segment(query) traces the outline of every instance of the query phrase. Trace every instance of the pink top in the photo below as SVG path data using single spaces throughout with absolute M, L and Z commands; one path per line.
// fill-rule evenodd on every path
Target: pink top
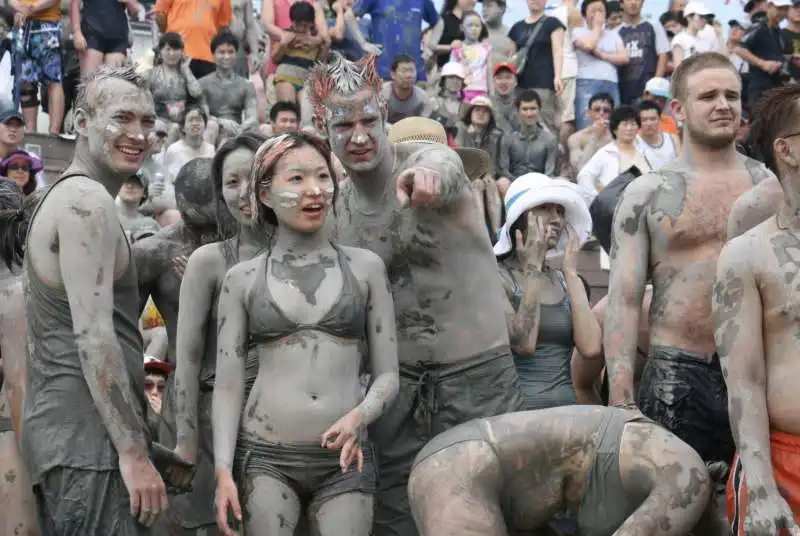
M 475 91 L 484 93 L 488 93 L 489 89 L 488 70 L 488 65 L 491 52 L 491 46 L 487 43 L 478 43 L 471 45 L 463 45 L 451 52 L 451 56 L 452 60 L 462 64 L 466 75 L 465 86 L 465 91 Z

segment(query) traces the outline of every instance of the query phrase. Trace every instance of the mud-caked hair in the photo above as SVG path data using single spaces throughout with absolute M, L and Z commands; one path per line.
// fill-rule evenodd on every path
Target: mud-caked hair
M 333 184 L 332 208 L 335 216 L 335 206 L 338 193 L 338 183 L 331 159 L 331 152 L 326 142 L 315 135 L 300 131 L 296 133 L 289 133 L 270 138 L 260 147 L 256 153 L 250 177 L 251 214 L 254 221 L 254 226 L 267 227 L 274 229 L 278 224 L 277 216 L 273 210 L 262 203 L 260 199 L 261 192 L 269 189 L 272 183 L 276 165 L 289 151 L 306 146 L 310 146 L 314 148 L 323 156 L 329 171 Z
M 102 91 L 102 86 L 104 81 L 115 79 L 126 81 L 149 94 L 149 87 L 146 79 L 136 71 L 132 65 L 127 65 L 120 67 L 113 67 L 104 65 L 86 76 L 79 87 L 74 106 L 74 110 L 79 110 L 90 116 L 103 104 L 119 97 L 116 95 Z
M 22 260 L 24 252 L 24 222 L 25 218 L 24 209 L 24 194 L 15 181 L 0 177 L 0 255 L 4 264 L 11 270 L 22 265 Z
M 189 223 L 191 214 L 211 205 L 214 200 L 212 181 L 212 158 L 199 157 L 190 160 L 181 167 L 174 180 L 174 189 L 177 208 L 185 222 Z
M 377 56 L 373 54 L 364 57 L 356 62 L 349 61 L 344 56 L 337 52 L 331 52 L 327 63 L 316 63 L 306 84 L 309 97 L 314 110 L 315 119 L 327 128 L 329 113 L 326 104 L 332 95 L 347 96 L 353 96 L 365 88 L 373 92 L 378 100 L 381 109 L 385 108 L 386 103 L 381 90 L 382 86 L 382 80 L 377 72 L 375 64 Z

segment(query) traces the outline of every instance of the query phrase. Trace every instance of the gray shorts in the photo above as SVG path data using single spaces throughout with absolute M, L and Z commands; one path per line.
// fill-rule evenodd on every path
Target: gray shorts
M 400 364 L 400 390 L 393 404 L 370 429 L 370 436 L 376 447 L 379 475 L 374 532 L 374 536 L 415 536 L 417 532 L 412 516 L 407 491 L 407 484 L 415 457 L 434 436 L 472 419 L 488 417 L 521 410 L 523 405 L 516 369 L 509 348 L 502 347 L 484 353 L 463 362 L 445 366 L 420 363 L 416 365 Z
M 44 536 L 86 536 L 90 535 L 145 536 L 152 534 L 150 530 L 139 523 L 131 516 L 129 495 L 118 471 L 98 471 L 78 469 L 66 467 L 55 467 L 40 477 L 39 482 L 34 488 L 39 525 Z

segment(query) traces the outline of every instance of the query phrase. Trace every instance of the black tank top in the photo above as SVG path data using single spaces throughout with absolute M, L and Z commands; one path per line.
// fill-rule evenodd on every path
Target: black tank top
M 67 294 L 63 288 L 54 288 L 41 279 L 31 263 L 31 255 L 26 255 L 24 261 L 24 279 L 28 325 L 29 362 L 27 376 L 28 386 L 23 414 L 23 429 L 22 446 L 33 483 L 51 468 L 63 466 L 91 470 L 118 470 L 117 454 L 85 381 L 80 361 Z M 130 399 L 136 401 L 133 409 L 144 424 L 147 404 L 144 394 L 143 346 L 139 328 L 139 295 L 135 264 L 129 249 L 129 263 L 127 269 L 114 283 L 113 325 L 129 377 Z M 36 216 L 44 201 L 62 182 L 78 174 L 61 176 L 40 201 L 32 218 L 31 229 L 36 225 Z M 120 235 L 126 235 L 120 226 Z M 149 442 L 149 430 L 145 430 Z

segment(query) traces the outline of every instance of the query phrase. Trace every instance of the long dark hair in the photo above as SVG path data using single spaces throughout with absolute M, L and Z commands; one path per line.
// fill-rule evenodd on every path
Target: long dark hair
M 277 217 L 273 210 L 260 202 L 260 192 L 271 184 L 274 170 L 278 162 L 291 150 L 309 146 L 313 147 L 323 156 L 333 182 L 333 189 L 332 208 L 335 216 L 335 207 L 339 189 L 338 183 L 331 159 L 331 151 L 327 143 L 318 136 L 301 131 L 282 135 L 268 139 L 258 150 L 255 157 L 250 179 L 251 197 L 254 205 L 253 216 L 258 224 L 277 227 L 278 223 Z
M 218 229 L 222 246 L 222 253 L 228 262 L 235 262 L 239 252 L 234 240 L 230 240 L 237 232 L 237 224 L 233 217 L 230 213 L 224 200 L 222 190 L 224 162 L 230 154 L 239 149 L 246 149 L 255 154 L 267 138 L 259 133 L 246 132 L 226 141 L 215 154 L 212 164 L 212 173 L 213 195 L 216 202 L 216 213 Z
M 23 231 L 25 215 L 23 208 L 24 200 L 24 194 L 15 181 L 0 177 L 0 256 L 9 270 L 13 271 L 15 266 L 21 267 L 24 250 L 24 235 Z

